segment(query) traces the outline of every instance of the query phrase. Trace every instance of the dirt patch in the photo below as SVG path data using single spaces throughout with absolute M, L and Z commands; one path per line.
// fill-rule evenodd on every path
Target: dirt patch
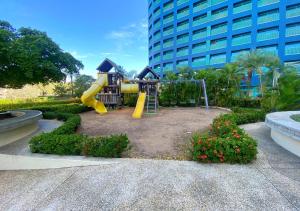
M 136 120 L 131 117 L 134 108 L 126 108 L 124 109 L 111 111 L 107 114 L 102 116 L 97 114 L 93 111 L 81 114 L 82 122 L 81 126 L 78 131 L 80 133 L 94 136 L 116 134 L 124 133 L 128 135 L 131 143 L 131 149 L 123 157 L 146 158 L 179 159 L 188 159 L 188 152 L 189 138 L 194 131 L 205 130 L 207 129 L 214 118 L 225 111 L 217 109 L 212 109 L 208 110 L 197 108 L 168 108 L 160 109 L 157 114 L 145 115 L 142 119 Z

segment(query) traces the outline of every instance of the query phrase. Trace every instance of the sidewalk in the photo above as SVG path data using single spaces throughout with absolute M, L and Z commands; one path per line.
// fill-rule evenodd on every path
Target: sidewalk
M 275 144 L 269 137 L 269 131 L 263 123 L 242 126 L 252 135 L 260 138 L 259 143 L 260 150 L 258 160 L 250 165 L 229 165 L 225 164 L 213 165 L 207 165 L 189 161 L 140 160 L 136 159 L 106 159 L 108 164 L 104 165 L 44 170 L 10 171 L 0 171 L 0 210 L 117 210 L 225 210 L 297 210 L 300 206 L 300 179 L 299 168 L 300 158 L 293 156 Z

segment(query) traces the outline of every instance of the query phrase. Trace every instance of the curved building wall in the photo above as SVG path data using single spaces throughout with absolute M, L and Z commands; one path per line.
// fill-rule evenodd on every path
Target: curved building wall
M 179 66 L 189 66 L 195 69 L 200 69 L 210 67 L 222 67 L 226 63 L 235 61 L 237 57 L 245 52 L 256 49 L 269 52 L 278 55 L 283 62 L 300 62 L 300 0 L 292 0 L 225 0 L 149 0 L 149 64 L 158 73 L 162 75 L 164 71 L 176 71 Z

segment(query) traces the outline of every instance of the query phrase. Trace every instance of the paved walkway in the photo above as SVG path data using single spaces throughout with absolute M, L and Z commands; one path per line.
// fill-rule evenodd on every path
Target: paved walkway
M 300 158 L 294 156 L 278 146 L 269 138 L 269 130 L 262 123 L 243 126 L 249 133 L 260 138 L 259 145 L 260 150 L 258 160 L 250 165 L 211 165 L 199 164 L 195 162 L 185 161 L 144 160 L 134 159 L 119 159 L 105 160 L 113 163 L 105 165 L 46 170 L 8 171 L 0 171 L 0 210 L 117 210 L 225 210 L 300 210 L 300 177 L 299 168 Z

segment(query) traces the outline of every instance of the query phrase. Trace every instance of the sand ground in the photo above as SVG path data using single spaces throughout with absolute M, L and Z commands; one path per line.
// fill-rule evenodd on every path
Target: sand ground
M 133 108 L 123 108 L 123 109 L 111 111 L 104 115 L 99 115 L 92 111 L 81 114 L 82 122 L 78 132 L 81 133 L 93 136 L 116 134 L 124 133 L 128 135 L 131 143 L 131 149 L 122 157 L 141 158 L 152 158 L 175 159 L 188 159 L 188 146 L 190 142 L 190 137 L 193 131 L 202 131 L 207 130 L 210 124 L 214 118 L 225 111 L 218 109 L 212 109 L 208 110 L 200 108 L 161 108 L 157 114 L 148 115 L 144 115 L 142 119 L 137 120 L 132 118 Z

